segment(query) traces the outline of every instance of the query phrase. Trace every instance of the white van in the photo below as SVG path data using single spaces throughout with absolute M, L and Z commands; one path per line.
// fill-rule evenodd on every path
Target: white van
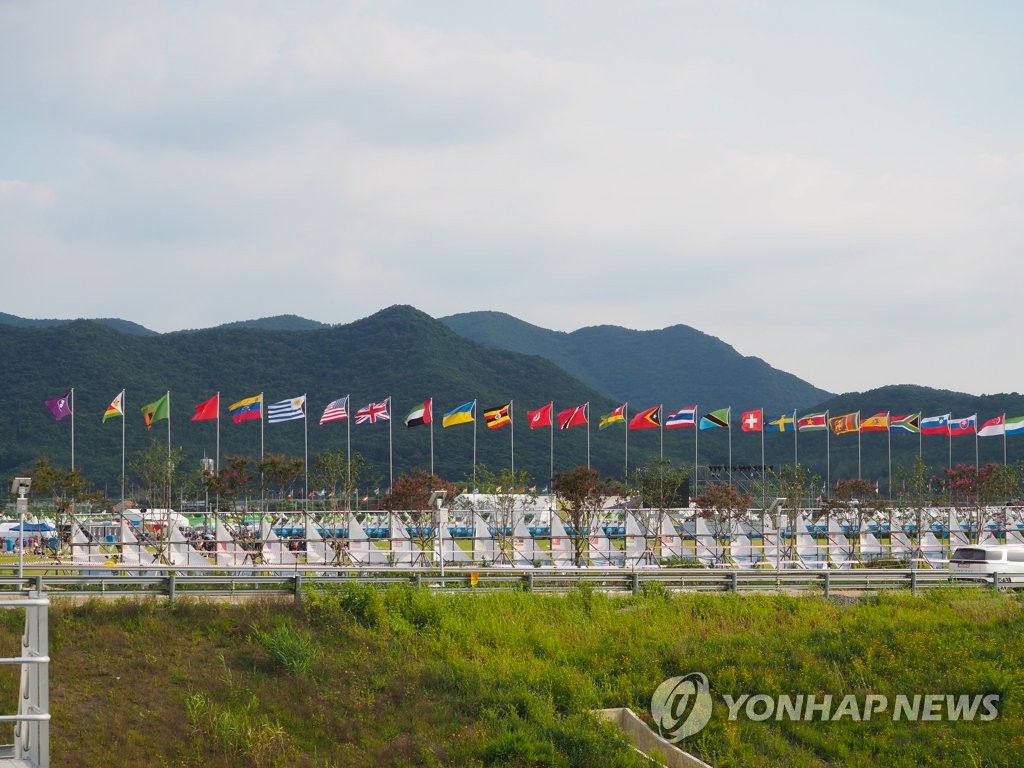
M 999 582 L 1024 582 L 1024 546 L 1018 545 L 972 545 L 955 549 L 949 561 L 951 576 L 962 576 L 969 577 L 980 576 L 989 577 L 993 574 L 999 574 Z

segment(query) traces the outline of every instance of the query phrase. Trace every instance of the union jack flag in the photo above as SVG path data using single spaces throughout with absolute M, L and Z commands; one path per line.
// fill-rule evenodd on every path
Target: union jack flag
M 390 415 L 388 409 L 390 398 L 388 398 L 379 403 L 371 403 L 364 407 L 357 410 L 355 414 L 355 424 L 370 423 L 374 423 L 377 421 L 385 421 L 390 420 Z

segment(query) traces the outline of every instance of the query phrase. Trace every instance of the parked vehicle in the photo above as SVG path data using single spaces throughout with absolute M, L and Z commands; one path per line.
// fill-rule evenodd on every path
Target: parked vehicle
M 1018 545 L 972 545 L 955 549 L 949 561 L 950 575 L 967 577 L 980 576 L 989 577 L 997 573 L 1000 582 L 1024 582 L 1024 546 Z

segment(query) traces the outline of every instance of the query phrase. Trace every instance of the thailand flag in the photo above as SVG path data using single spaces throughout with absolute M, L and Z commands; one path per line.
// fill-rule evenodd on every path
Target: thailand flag
M 665 429 L 687 427 L 696 427 L 696 415 L 697 405 L 682 408 L 675 412 L 667 415 L 665 419 L 664 425 Z

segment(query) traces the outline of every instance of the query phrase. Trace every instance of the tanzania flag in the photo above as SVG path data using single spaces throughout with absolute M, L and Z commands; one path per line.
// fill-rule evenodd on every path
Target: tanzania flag
M 731 406 L 713 411 L 701 417 L 699 428 L 701 430 L 716 428 L 729 427 Z
M 169 391 L 161 398 L 145 406 L 141 409 L 147 429 L 150 429 L 153 423 L 161 420 L 165 420 L 169 418 Z

